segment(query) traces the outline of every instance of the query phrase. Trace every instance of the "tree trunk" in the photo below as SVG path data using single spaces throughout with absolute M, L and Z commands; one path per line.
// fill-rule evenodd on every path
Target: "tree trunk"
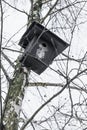
M 16 64 L 14 73 L 13 78 L 10 82 L 7 96 L 5 102 L 5 107 L 3 113 L 3 120 L 5 127 L 6 130 L 18 130 L 18 129 L 20 114 L 22 103 L 24 96 L 24 88 L 26 83 L 25 82 L 26 78 L 25 80 L 26 75 L 24 71 L 24 69 L 19 62 L 17 58 L 17 64 Z M 39 21 L 40 23 L 40 12 L 42 5 L 42 0 L 31 0 L 31 11 L 28 18 L 28 26 L 31 22 L 32 23 L 33 20 Z

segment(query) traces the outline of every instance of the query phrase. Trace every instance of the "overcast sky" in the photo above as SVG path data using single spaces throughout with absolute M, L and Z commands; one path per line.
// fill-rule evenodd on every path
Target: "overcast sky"
M 4 23 L 4 28 L 3 35 L 6 39 L 3 40 L 3 47 L 11 48 L 14 49 L 18 50 L 20 49 L 20 45 L 19 47 L 18 43 L 21 37 L 24 33 L 26 29 L 27 18 L 26 15 L 22 14 L 18 12 L 13 9 L 11 9 L 8 7 L 7 6 L 5 10 Z M 74 34 L 73 42 L 72 42 L 71 57 L 81 58 L 85 54 L 87 50 L 87 16 L 80 19 L 84 19 L 86 22 L 85 24 L 81 24 Z M 27 117 L 31 115 L 32 115 L 33 112 L 39 107 L 42 102 L 41 98 L 40 100 L 39 97 L 40 95 L 37 93 L 36 88 L 29 88 L 25 90 L 27 91 L 26 92 L 24 102 L 23 108 L 25 113 Z M 62 80 L 54 71 L 50 71 L 49 67 L 48 69 L 39 76 L 33 72 L 32 71 L 31 76 L 29 80 L 33 82 L 33 81 L 54 82 L 58 83 L 62 81 Z M 56 87 L 55 89 L 51 87 L 50 89 L 49 87 L 49 93 L 46 88 L 43 88 L 39 90 L 42 92 L 42 95 L 47 95 L 46 100 L 58 90 L 57 89 Z M 8 51 L 6 50 L 5 52 L 12 60 L 16 59 L 19 54 L 19 53 Z M 23 8 L 27 10 L 28 13 L 29 6 L 28 4 L 24 5 L 18 4 L 18 8 L 23 9 Z M 8 44 L 7 45 L 7 40 L 11 38 L 17 31 L 21 29 L 21 28 L 23 29 L 12 38 L 10 43 Z M 55 62 L 50 66 L 56 69 L 56 64 Z M 70 64 L 70 69 L 74 67 L 77 64 Z M 79 95 L 77 96 L 77 93 L 73 92 L 75 97 L 77 97 L 77 100 L 79 97 Z M 84 82 L 87 82 L 87 77 L 84 77 Z M 65 96 L 67 91 L 66 89 L 65 92 L 64 91 L 63 96 Z M 64 101 L 61 98 L 62 96 L 63 95 L 59 96 L 60 100 Z M 44 109 L 41 114 L 43 113 L 44 116 L 45 111 Z M 67 49 L 63 52 L 67 52 L 68 48 Z M 39 118 L 39 114 L 36 118 L 38 119 Z M 5 66 L 7 66 L 6 62 L 5 64 L 4 62 Z M 35 92 L 36 90 L 36 93 L 32 93 Z M 25 26 L 24 27 L 24 28 L 21 27 Z M 9 68 L 8 71 L 10 71 Z M 29 112 L 30 110 L 31 112 L 31 113 Z M 77 101 L 76 99 L 75 102 Z M 55 102 L 54 103 L 56 106 Z M 57 98 L 56 100 L 58 100 Z M 31 105 L 32 103 L 32 107 Z M 14 43 L 15 42 L 17 43 Z M 60 59 L 60 56 L 59 57 Z M 29 100 L 26 100 L 27 99 Z

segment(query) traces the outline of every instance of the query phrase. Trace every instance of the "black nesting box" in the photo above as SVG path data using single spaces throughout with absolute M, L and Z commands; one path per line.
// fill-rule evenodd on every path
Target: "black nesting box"
M 34 21 L 27 30 L 22 37 L 19 43 L 19 45 L 25 49 L 25 50 L 20 60 L 20 61 L 24 66 L 28 68 L 29 67 L 35 72 L 38 74 L 41 74 L 49 65 L 50 64 L 51 64 L 55 57 L 59 54 L 65 49 L 68 47 L 68 44 L 56 35 L 40 24 Z

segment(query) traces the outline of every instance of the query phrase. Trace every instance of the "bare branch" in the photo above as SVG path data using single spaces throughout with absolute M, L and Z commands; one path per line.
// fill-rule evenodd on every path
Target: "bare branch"
M 52 9 L 51 7 L 45 16 L 41 21 L 42 24 L 46 18 L 47 18 L 50 13 L 54 8 L 57 4 L 57 2 L 60 0 L 56 0 L 56 1 L 52 7 Z
M 50 83 L 44 82 L 46 83 L 40 82 L 35 82 L 33 83 L 29 82 L 28 85 L 30 87 L 36 87 L 34 86 L 39 87 L 49 87 L 47 86 L 52 87 L 64 87 L 64 84 L 58 83 Z M 86 93 L 87 93 L 87 89 L 82 88 L 84 87 L 77 86 L 79 87 L 71 86 L 69 84 L 70 89 L 71 89 L 75 90 L 80 91 L 80 90 L 85 92 Z M 68 89 L 68 87 L 65 88 Z
M 15 68 L 15 66 L 7 56 L 7 54 L 6 56 L 2 50 L 2 53 L 3 57 L 7 60 L 12 67 Z
M 69 83 L 66 83 L 62 89 L 58 92 L 55 94 L 50 98 L 35 111 L 35 112 L 29 119 L 22 127 L 21 130 L 24 130 L 26 127 L 34 118 L 38 113 L 39 111 L 40 113 L 40 109 L 41 110 L 51 101 L 64 91 L 64 90 L 67 86 L 68 85 L 75 79 L 76 79 L 76 77 L 80 76 L 80 75 L 86 71 L 87 71 L 87 69 L 84 70 L 80 72 L 71 79 L 67 82 Z
M 5 46 L 7 46 L 7 45 L 11 40 L 14 36 L 15 38 L 15 34 L 16 36 L 25 26 L 26 28 L 26 24 L 22 27 L 15 33 L 9 38 Z M 4 46 L 4 48 L 5 48 L 5 47 Z
M 9 76 L 4 68 L 2 64 L 1 63 L 1 68 L 3 72 L 6 77 L 7 80 L 10 84 L 10 80 L 11 81 Z
M 24 52 L 16 50 L 4 47 L 1 48 L 4 50 L 6 50 L 14 52 L 21 53 L 22 54 Z M 9 61 L 9 63 L 10 63 L 10 62 Z
M 4 0 L 1 0 L 10 7 L 14 9 L 19 12 L 26 14 L 28 16 L 27 12 L 21 10 L 13 6 Z

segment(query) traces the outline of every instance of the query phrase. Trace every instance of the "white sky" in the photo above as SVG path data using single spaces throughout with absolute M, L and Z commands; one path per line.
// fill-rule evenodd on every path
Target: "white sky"
M 14 11 L 14 9 L 10 10 L 10 8 L 8 8 L 5 13 L 4 26 L 4 31 L 3 35 L 8 39 L 12 36 L 22 27 L 26 24 L 27 20 L 25 15 L 17 12 L 18 11 Z M 71 53 L 72 51 L 71 55 L 80 59 L 87 50 L 87 23 L 83 24 L 85 25 L 80 25 L 80 27 L 78 31 L 77 29 L 75 35 L 74 33 L 74 38 L 72 44 L 72 48 Z M 37 97 L 35 95 L 35 97 L 32 95 L 36 94 L 32 92 L 37 90 L 35 89 L 37 88 L 28 88 L 28 90 L 26 92 L 25 99 L 24 101 L 25 105 L 23 105 L 23 109 L 25 109 L 25 113 L 27 116 L 31 116 L 30 115 L 29 111 L 31 111 L 31 115 L 41 104 L 42 100 L 40 98 L 39 100 L 39 95 L 40 94 L 36 93 Z M 47 81 L 55 82 L 57 83 L 61 81 L 60 77 L 54 72 L 52 70 L 51 72 L 49 68 L 46 71 L 39 76 L 33 72 L 31 75 L 30 80 L 31 81 L 40 81 L 49 82 Z M 57 91 L 57 88 L 49 88 L 49 90 L 48 92 L 46 88 L 41 88 L 40 90 L 42 93 L 42 95 L 47 94 L 47 97 L 45 98 L 49 98 L 49 96 L 53 95 L 53 93 Z M 25 32 L 26 28 L 26 26 L 14 37 L 13 37 L 12 41 L 17 41 L 21 38 L 22 34 Z M 19 54 L 14 52 L 15 53 L 6 51 L 10 57 L 15 57 L 15 60 Z M 18 41 L 16 44 L 16 46 L 12 44 L 14 43 L 12 42 L 10 44 L 13 49 L 19 50 Z M 24 6 L 19 4 L 18 7 L 18 8 L 22 8 L 25 9 L 29 8 L 29 7 L 28 3 L 27 5 L 24 4 Z M 76 65 L 72 63 L 71 65 L 70 63 L 70 68 L 72 68 Z M 77 92 L 74 91 L 74 96 L 77 97 Z M 87 82 L 87 77 L 84 77 L 84 81 Z M 65 95 L 67 90 L 63 93 L 63 97 Z M 55 68 L 55 64 L 57 63 L 53 63 L 53 67 Z M 44 113 L 43 116 L 45 113 L 46 112 L 45 110 L 40 114 Z M 59 96 L 61 100 L 64 101 L 61 98 L 62 96 Z M 68 49 L 67 48 L 65 52 L 67 52 Z M 79 94 L 78 93 L 78 97 L 77 100 L 79 98 Z M 39 118 L 39 115 L 36 117 Z M 8 46 L 9 45 L 5 46 L 8 47 Z M 3 46 L 4 47 L 5 43 Z M 76 99 L 75 102 L 77 101 Z M 26 6 L 26 8 L 24 7 Z M 86 17 L 85 19 L 87 19 Z M 58 100 L 57 98 L 56 100 Z M 30 130 L 29 128 L 28 130 Z M 86 96 L 87 98 L 87 95 Z M 27 99 L 29 100 L 26 100 Z

